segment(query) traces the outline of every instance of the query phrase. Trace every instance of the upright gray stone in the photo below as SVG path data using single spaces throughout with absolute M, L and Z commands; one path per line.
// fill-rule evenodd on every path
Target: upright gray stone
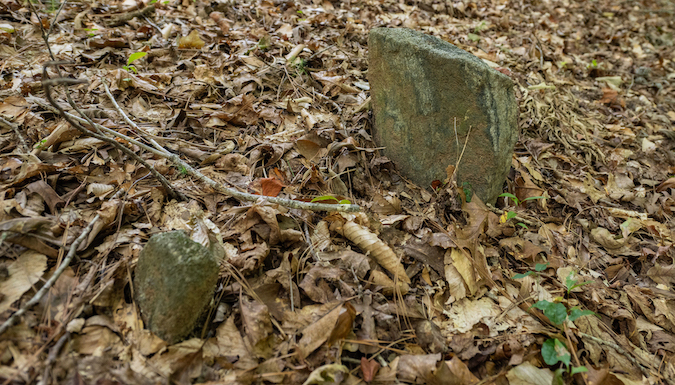
M 384 154 L 394 161 L 405 176 L 424 188 L 434 180 L 445 180 L 447 166 L 456 164 L 468 135 L 468 142 L 457 171 L 458 184 L 468 182 L 475 193 L 485 202 L 494 203 L 501 192 L 511 161 L 514 146 L 518 136 L 517 119 L 518 108 L 513 89 L 513 83 L 509 77 L 492 69 L 475 56 L 440 39 L 407 29 L 374 28 L 369 34 L 369 63 L 368 76 L 374 113 L 374 137 L 377 144 L 385 147 Z
M 195 327 L 197 321 L 210 302 L 218 279 L 219 263 L 209 250 L 200 244 L 193 241 L 182 230 L 153 235 L 140 253 L 135 273 L 134 284 L 135 296 L 146 327 L 170 344 L 182 341 Z

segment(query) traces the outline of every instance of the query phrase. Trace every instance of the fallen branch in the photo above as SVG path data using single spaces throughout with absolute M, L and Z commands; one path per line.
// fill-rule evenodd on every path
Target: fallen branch
M 122 25 L 126 23 L 134 18 L 138 17 L 147 16 L 155 11 L 155 6 L 156 5 L 152 4 L 142 9 L 129 12 L 116 16 L 106 23 L 108 26 L 113 27 Z
M 71 106 L 77 110 L 83 116 L 86 123 L 91 126 L 94 131 L 87 130 L 77 119 L 72 119 L 72 115 L 66 113 L 63 109 L 53 98 L 51 94 L 51 87 L 60 84 L 70 85 L 88 83 L 88 80 L 64 78 L 50 79 L 47 74 L 47 68 L 50 66 L 57 66 L 65 63 L 57 62 L 47 62 L 43 68 L 43 78 L 42 83 L 47 99 L 52 106 L 57 109 L 59 114 L 63 116 L 66 120 L 70 124 L 81 132 L 108 143 L 144 165 L 159 181 L 171 196 L 176 197 L 182 200 L 188 200 L 183 194 L 175 190 L 170 184 L 166 178 L 132 150 L 103 134 L 100 129 L 101 126 L 96 124 L 79 110 L 70 97 L 68 97 Z
M 26 143 L 26 142 L 17 125 L 8 121 L 1 117 L 0 118 L 0 126 L 3 126 L 12 129 L 18 137 L 21 150 L 25 153 L 28 153 L 30 149 Z
M 643 365 L 639 363 L 637 359 L 633 355 L 633 354 L 627 351 L 617 344 L 613 342 L 604 340 L 589 334 L 581 332 L 577 332 L 581 337 L 588 339 L 598 344 L 604 345 L 614 349 L 625 357 L 641 370 L 644 375 L 649 378 L 651 373 L 646 369 L 647 364 Z
M 226 187 L 209 178 L 185 162 L 178 156 L 165 149 L 153 139 L 146 138 L 149 142 L 153 144 L 154 148 L 148 146 L 118 133 L 114 130 L 106 129 L 111 134 L 121 137 L 159 156 L 165 157 L 173 162 L 181 171 L 193 176 L 215 190 L 226 195 L 242 201 L 249 201 L 254 202 L 261 201 L 266 201 L 290 208 L 313 210 L 314 211 L 330 211 L 353 212 L 361 210 L 358 205 L 346 204 L 330 204 L 305 202 L 289 199 L 274 197 L 263 196 L 241 192 L 231 188 Z M 106 93 L 116 110 L 130 126 L 140 134 L 145 134 L 125 113 L 120 107 L 111 93 L 104 79 L 102 82 Z
M 100 214 L 97 214 L 88 225 L 71 245 L 68 253 L 59 266 L 42 288 L 20 309 L 10 316 L 0 327 L 0 336 L 8 329 L 29 309 L 40 301 L 42 297 L 46 294 L 56 281 L 69 265 L 76 254 L 76 251 L 79 246 L 86 238 L 100 218 Z

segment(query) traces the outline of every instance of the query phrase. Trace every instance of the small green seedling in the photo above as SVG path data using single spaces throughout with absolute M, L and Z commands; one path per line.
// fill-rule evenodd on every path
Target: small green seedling
M 84 30 L 88 32 L 88 37 L 94 37 L 95 35 L 95 33 L 93 33 L 99 29 L 95 28 L 85 28 Z
M 565 286 L 567 287 L 567 294 L 570 295 L 570 294 L 573 290 L 577 288 L 593 282 L 594 281 L 588 281 L 580 282 L 579 283 L 577 279 L 573 279 L 576 274 L 574 272 L 570 272 L 570 273 L 566 278 Z
M 529 271 L 525 273 L 520 273 L 513 276 L 513 279 L 521 279 L 531 275 L 539 275 L 536 273 L 539 273 L 547 269 L 549 265 L 548 261 L 547 263 L 539 263 L 535 265 L 535 270 L 533 271 Z
M 39 141 L 41 142 L 36 143 L 34 146 L 35 149 L 45 149 L 42 147 L 46 144 L 47 140 L 46 138 L 41 140 Z
M 131 54 L 128 59 L 127 61 L 127 65 L 123 66 L 122 68 L 127 71 L 131 71 L 135 73 L 139 73 L 138 72 L 136 68 L 132 63 L 139 59 L 140 59 L 147 55 L 147 52 L 136 52 L 132 54 Z
M 511 198 L 514 202 L 515 206 L 517 206 L 527 201 L 532 200 L 541 199 L 545 198 L 543 196 L 539 196 L 529 197 L 522 200 L 522 201 L 517 198 L 514 194 L 508 193 L 503 193 L 498 196 L 500 197 L 504 197 Z
M 566 370 L 570 375 L 588 371 L 585 366 L 574 367 L 570 366 L 571 359 L 571 355 L 565 344 L 561 341 L 555 338 L 548 338 L 542 346 L 541 353 L 544 360 L 548 365 L 554 365 L 562 361 L 564 366 L 555 371 L 555 375 L 554 384 L 563 384 L 563 374 Z M 569 309 L 562 302 L 553 302 L 545 300 L 540 300 L 531 307 L 541 310 L 548 319 L 555 325 L 563 325 L 566 320 L 572 322 L 583 316 L 592 315 L 597 314 L 589 310 L 582 310 L 578 305 Z M 578 283 L 578 280 L 574 279 L 575 273 L 571 272 L 566 279 L 567 294 L 569 295 L 573 289 L 582 286 L 591 282 L 589 281 Z M 513 279 L 520 279 L 532 275 L 537 275 L 548 267 L 549 263 L 541 263 L 535 265 L 535 271 L 528 271 L 527 273 L 514 275 Z
M 564 383 L 563 378 L 563 374 L 566 370 L 571 375 L 588 371 L 585 366 L 574 367 L 570 366 L 571 356 L 565 344 L 556 338 L 549 338 L 542 346 L 541 353 L 544 360 L 548 365 L 554 365 L 561 361 L 565 368 L 560 368 L 556 370 L 554 383 Z M 591 315 L 595 315 L 595 313 L 589 310 L 582 310 L 577 306 L 568 310 L 564 304 L 557 302 L 543 301 L 536 302 L 532 307 L 542 310 L 545 316 L 552 322 L 557 325 L 563 324 L 564 320 L 573 321 L 582 316 Z
M 541 349 L 542 356 L 546 364 L 550 365 L 554 365 L 559 362 L 563 363 L 564 367 L 559 368 L 555 371 L 554 376 L 553 384 L 564 384 L 565 382 L 562 374 L 566 371 L 571 375 L 572 375 L 589 371 L 585 366 L 571 367 L 571 355 L 564 342 L 557 339 L 551 338 L 544 342 Z
M 518 206 L 523 203 L 530 200 L 542 199 L 545 197 L 541 196 L 530 197 L 520 200 L 514 195 L 510 193 L 503 193 L 498 196 L 503 197 L 511 198 L 516 206 Z M 517 212 L 510 210 L 509 211 L 505 211 L 502 215 L 500 219 L 500 223 L 504 223 L 513 218 L 517 216 Z M 526 229 L 528 229 L 527 225 L 519 221 L 518 225 Z
M 178 167 L 181 175 L 184 176 L 188 175 L 188 171 L 183 165 L 179 165 Z

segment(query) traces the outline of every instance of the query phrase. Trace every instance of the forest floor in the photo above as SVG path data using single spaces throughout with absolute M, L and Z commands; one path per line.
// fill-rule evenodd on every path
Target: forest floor
M 306 383 L 551 384 L 675 384 L 675 269 L 673 239 L 675 116 L 675 6 L 671 1 L 435 0 L 323 0 L 161 1 L 150 4 L 109 0 L 72 2 L 4 0 L 0 5 L 0 348 L 0 384 Z M 519 106 L 520 133 L 503 197 L 492 207 L 468 196 L 452 182 L 418 187 L 404 179 L 371 139 L 367 51 L 369 29 L 382 26 L 411 28 L 447 40 L 512 77 Z M 144 329 L 134 298 L 132 280 L 140 251 L 152 234 L 180 228 L 224 257 L 210 313 L 193 337 L 171 346 Z M 339 201 L 360 206 L 358 212 L 316 210 L 316 202 L 335 205 Z

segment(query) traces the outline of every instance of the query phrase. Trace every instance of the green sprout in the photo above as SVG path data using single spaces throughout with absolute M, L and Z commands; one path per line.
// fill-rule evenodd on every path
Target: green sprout
M 88 37 L 92 37 L 96 35 L 95 34 L 94 32 L 99 30 L 96 28 L 85 28 L 84 30 L 88 32 Z
M 518 206 L 523 203 L 530 200 L 542 199 L 546 197 L 540 196 L 530 197 L 526 198 L 521 201 L 514 195 L 510 193 L 503 193 L 498 196 L 503 197 L 511 198 L 516 206 Z M 517 213 L 511 209 L 503 214 L 500 223 L 504 223 L 511 219 L 516 217 Z M 528 229 L 527 225 L 519 221 L 518 225 L 526 229 Z
M 535 265 L 535 271 L 529 271 L 525 273 L 520 273 L 513 276 L 513 279 L 521 279 L 531 275 L 539 275 L 536 273 L 539 273 L 547 269 L 549 265 L 548 261 L 547 263 L 539 263 Z
M 132 63 L 139 59 L 140 59 L 147 55 L 147 52 L 136 52 L 132 54 L 131 54 L 128 59 L 127 61 L 127 65 L 123 66 L 122 68 L 127 71 L 131 71 L 135 73 L 139 73 L 138 72 L 136 68 Z
M 36 143 L 34 146 L 35 149 L 43 149 L 45 144 L 46 144 L 47 140 L 46 138 L 41 140 L 39 141 L 41 142 Z

